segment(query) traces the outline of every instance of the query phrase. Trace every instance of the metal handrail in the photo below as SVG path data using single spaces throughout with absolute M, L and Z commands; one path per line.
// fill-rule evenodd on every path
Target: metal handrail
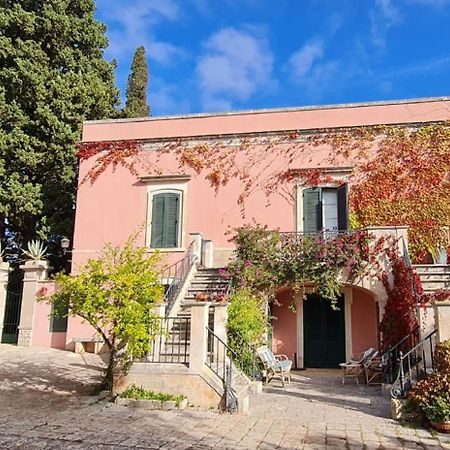
M 151 340 L 151 348 L 146 358 L 147 362 L 152 363 L 189 364 L 190 327 L 191 317 L 177 317 L 157 317 L 153 319 L 152 329 L 154 336 Z
M 394 398 L 405 398 L 407 393 L 412 386 L 414 380 L 416 381 L 428 375 L 428 369 L 434 371 L 435 367 L 434 361 L 433 340 L 433 336 L 438 332 L 435 330 L 430 333 L 412 348 L 404 354 L 401 350 L 399 353 L 398 363 L 399 369 L 397 378 L 393 384 L 391 390 L 391 396 Z M 430 367 L 427 367 L 427 361 L 425 351 L 425 345 L 428 341 L 430 353 Z M 414 371 L 415 373 L 415 380 L 414 377 Z
M 380 354 L 380 358 L 383 363 L 383 378 L 385 383 L 391 384 L 393 383 L 397 375 L 398 366 L 397 365 L 400 350 L 405 343 L 410 344 L 412 342 L 412 348 L 416 345 L 418 341 L 419 333 L 420 326 L 418 324 L 414 329 L 402 338 L 395 344 L 385 350 Z M 411 345 L 408 344 L 409 349 Z
M 237 360 L 237 354 L 218 336 L 208 327 L 206 327 L 208 348 L 206 364 L 222 381 L 224 388 L 225 407 L 230 413 L 238 410 L 238 400 L 232 385 L 233 383 L 233 379 L 234 361 Z
M 184 257 L 179 261 L 167 268 L 163 277 L 171 280 L 171 281 L 165 293 L 166 311 L 166 315 L 170 314 L 178 293 L 186 280 L 188 273 L 196 261 L 194 254 L 194 241 L 192 241 L 188 248 Z
M 235 362 L 238 367 L 246 376 L 252 380 L 257 380 L 261 379 L 261 373 L 258 367 L 258 361 L 256 348 L 250 344 L 236 331 L 228 331 L 228 342 L 236 341 L 239 349 Z

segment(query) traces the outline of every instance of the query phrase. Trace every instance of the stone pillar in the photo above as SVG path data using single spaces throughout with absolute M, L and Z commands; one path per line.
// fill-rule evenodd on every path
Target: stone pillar
M 435 326 L 437 330 L 437 342 L 441 342 L 450 339 L 450 299 L 443 301 L 438 301 L 434 302 L 433 306 L 435 318 Z
M 226 344 L 228 344 L 227 337 L 227 329 L 226 329 L 228 314 L 227 312 L 229 304 L 227 302 L 222 304 L 218 304 L 214 306 L 214 333 Z M 217 356 L 220 362 L 224 357 L 225 348 L 223 346 L 219 346 L 219 350 Z
M 402 256 L 404 251 L 408 249 L 408 226 L 387 226 L 385 227 L 367 227 L 366 230 L 371 234 L 375 236 L 375 238 L 379 238 L 383 236 L 393 236 L 398 242 L 399 251 Z M 403 242 L 405 246 L 405 250 L 403 247 Z
M 191 307 L 190 341 L 189 370 L 193 373 L 201 373 L 206 362 L 207 354 L 207 330 L 209 314 L 209 308 L 212 302 L 193 302 L 188 305 Z
M 3 326 L 5 313 L 6 303 L 7 288 L 8 282 L 8 277 L 10 269 L 8 263 L 0 261 L 0 342 L 2 336 L 3 330 Z
M 194 242 L 193 246 L 193 250 L 194 262 L 198 262 L 198 264 L 201 260 L 202 254 L 202 233 L 198 232 L 194 232 L 196 233 L 189 233 L 190 239 L 190 243 Z
M 202 266 L 206 268 L 212 268 L 213 266 L 213 252 L 214 254 L 213 241 L 211 240 L 203 240 L 202 251 L 202 256 L 201 263 L 202 261 Z
M 48 280 L 48 273 L 51 268 L 48 261 L 40 260 L 42 261 L 28 261 L 20 267 L 24 272 L 23 291 L 19 329 L 18 342 L 18 346 L 31 347 L 32 343 L 32 335 L 37 288 L 38 282 Z
M 214 332 L 221 340 L 227 344 L 227 332 L 226 327 L 228 315 L 228 309 L 229 303 L 223 303 L 214 305 Z

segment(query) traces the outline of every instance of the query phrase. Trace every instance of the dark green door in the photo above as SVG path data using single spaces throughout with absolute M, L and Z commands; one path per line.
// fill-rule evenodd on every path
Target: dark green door
M 304 307 L 304 359 L 306 368 L 338 368 L 340 363 L 345 361 L 345 330 L 344 299 L 342 295 L 338 301 L 339 310 L 336 311 L 331 308 L 329 301 L 313 294 L 308 294 L 308 299 L 303 303 Z

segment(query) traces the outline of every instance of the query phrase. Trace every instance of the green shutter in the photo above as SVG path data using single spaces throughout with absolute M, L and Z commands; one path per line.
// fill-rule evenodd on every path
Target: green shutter
M 337 188 L 338 217 L 338 228 L 343 231 L 348 229 L 348 184 L 344 184 Z
M 153 196 L 151 232 L 151 248 L 173 248 L 178 247 L 178 227 L 179 221 L 180 195 L 173 193 L 164 193 Z
M 179 194 L 166 194 L 165 203 L 164 225 L 164 229 L 163 248 L 174 248 L 178 246 L 178 231 L 179 209 Z
M 303 191 L 303 231 L 307 233 L 314 232 L 321 230 L 322 226 L 321 196 L 321 188 L 308 188 Z

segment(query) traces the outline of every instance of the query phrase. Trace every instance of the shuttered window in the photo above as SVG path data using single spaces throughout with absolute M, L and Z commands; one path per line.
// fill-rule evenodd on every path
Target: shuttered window
M 342 231 L 348 229 L 348 184 L 343 184 L 336 189 L 326 188 L 308 188 L 303 190 L 303 232 L 310 233 L 318 231 L 325 227 L 324 220 L 324 208 L 322 200 L 324 190 L 337 192 L 337 228 Z M 334 227 L 329 229 L 334 230 L 336 224 Z
M 152 201 L 151 235 L 151 248 L 175 248 L 179 246 L 179 226 L 180 204 L 180 194 L 172 193 L 161 193 L 153 196 Z

